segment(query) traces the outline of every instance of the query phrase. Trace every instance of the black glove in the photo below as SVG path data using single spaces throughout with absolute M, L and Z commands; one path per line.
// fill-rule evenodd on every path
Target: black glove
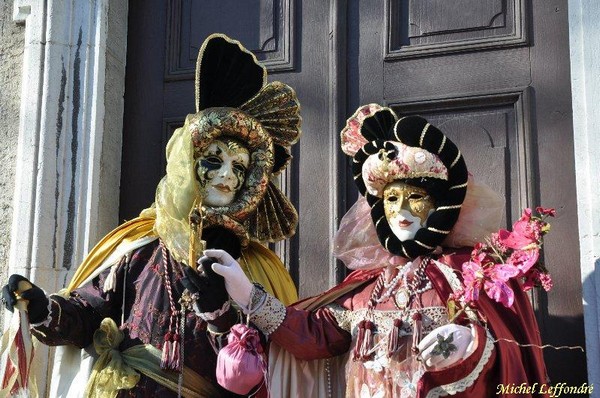
M 220 249 L 228 252 L 233 258 L 238 259 L 241 255 L 241 246 L 239 238 L 231 231 L 222 227 L 215 226 L 203 229 L 202 234 L 202 238 L 206 243 L 206 249 Z
M 183 266 L 184 277 L 181 281 L 184 287 L 193 295 L 197 296 L 196 304 L 200 312 L 210 313 L 220 309 L 229 298 L 225 285 L 225 281 L 223 277 L 215 273 L 212 269 L 211 265 L 215 262 L 214 259 L 207 259 L 198 265 L 198 272 L 188 266 Z
M 28 301 L 27 311 L 28 311 L 30 322 L 35 323 L 41 322 L 47 317 L 49 313 L 48 309 L 49 301 L 42 289 L 33 284 L 26 278 L 18 274 L 14 274 L 9 277 L 9 282 L 2 288 L 2 300 L 9 311 L 13 312 L 15 304 L 17 303 L 16 292 L 19 292 L 20 298 Z M 19 282 L 25 282 L 32 287 L 26 290 L 22 290 L 24 283 L 21 283 L 21 291 L 19 291 Z

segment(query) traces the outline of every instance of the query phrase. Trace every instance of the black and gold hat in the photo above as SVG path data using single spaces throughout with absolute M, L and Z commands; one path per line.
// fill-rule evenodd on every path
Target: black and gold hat
M 176 130 L 167 145 L 167 172 L 157 188 L 155 202 L 157 217 L 155 227 L 156 231 L 179 261 L 187 261 L 188 244 L 190 233 L 188 216 L 195 204 L 202 201 L 203 192 L 196 177 L 195 161 L 215 140 L 232 139 L 246 147 L 249 152 L 249 162 L 244 183 L 230 204 L 223 206 L 202 205 L 203 225 L 207 229 L 214 226 L 223 227 L 235 233 L 244 247 L 251 240 L 262 242 L 272 242 L 284 239 L 294 234 L 298 220 L 297 212 L 290 201 L 271 179 L 285 169 L 291 160 L 290 147 L 297 142 L 301 134 L 300 106 L 295 91 L 287 85 L 278 81 L 267 83 L 267 71 L 241 43 L 222 34 L 213 34 L 208 37 L 201 46 L 196 67 L 196 113 L 187 116 L 183 127 Z
M 348 121 L 341 133 L 342 151 L 353 158 L 352 166 L 354 179 L 360 193 L 365 196 L 371 208 L 371 216 L 381 244 L 390 252 L 410 259 L 433 252 L 449 234 L 457 220 L 466 194 L 468 174 L 464 159 L 457 146 L 438 129 L 419 116 L 408 116 L 399 119 L 391 109 L 374 104 L 361 106 Z M 425 188 L 435 199 L 435 210 L 429 215 L 425 227 L 421 228 L 411 240 L 400 241 L 392 231 L 384 213 L 383 192 L 385 186 L 394 181 L 400 181 Z

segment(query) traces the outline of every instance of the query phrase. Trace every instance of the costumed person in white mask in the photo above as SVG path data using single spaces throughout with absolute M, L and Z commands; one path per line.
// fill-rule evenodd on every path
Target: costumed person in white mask
M 539 330 L 529 301 L 514 279 L 510 282 L 515 294 L 513 306 L 508 308 L 482 294 L 475 310 L 459 313 L 450 323 L 447 300 L 460 292 L 462 279 L 460 266 L 470 258 L 472 246 L 498 229 L 504 201 L 489 189 L 470 178 L 460 151 L 442 132 L 421 117 L 411 116 L 398 119 L 391 109 L 372 104 L 360 108 L 349 120 L 342 134 L 342 149 L 352 160 L 354 179 L 362 196 L 342 219 L 335 241 L 335 255 L 354 271 L 343 282 L 326 293 L 287 307 L 274 297 L 249 281 L 233 258 L 221 250 L 209 250 L 205 254 L 218 260 L 212 268 L 225 277 L 227 290 L 236 302 L 252 311 L 251 320 L 269 339 L 269 382 L 272 396 L 325 397 L 433 397 L 451 395 L 457 397 L 481 397 L 495 395 L 499 384 L 544 383 L 547 379 L 542 355 L 540 345 Z
M 239 313 L 229 302 L 223 279 L 211 277 L 210 259 L 199 263 L 199 274 L 187 266 L 196 265 L 205 248 L 217 248 L 239 260 L 249 279 L 260 283 L 271 294 L 288 305 L 297 300 L 297 292 L 290 276 L 278 257 L 261 243 L 278 241 L 294 234 L 297 223 L 297 214 L 292 204 L 271 180 L 286 167 L 290 158 L 289 148 L 300 136 L 299 104 L 294 90 L 281 82 L 267 83 L 266 69 L 240 43 L 220 33 L 208 37 L 199 51 L 196 76 L 196 113 L 188 115 L 183 126 L 175 131 L 167 146 L 167 171 L 157 188 L 154 204 L 139 216 L 111 232 L 91 251 L 65 291 L 48 296 L 37 286 L 17 293 L 18 284 L 26 278 L 13 274 L 3 290 L 3 296 L 10 310 L 19 298 L 27 301 L 32 334 L 45 344 L 95 348 L 98 356 L 88 382 L 68 390 L 60 384 L 52 396 L 175 397 L 179 394 L 191 397 L 238 396 L 218 386 L 215 376 L 217 349 L 223 345 L 228 329 L 239 320 Z M 64 360 L 55 366 L 58 377 L 76 364 Z

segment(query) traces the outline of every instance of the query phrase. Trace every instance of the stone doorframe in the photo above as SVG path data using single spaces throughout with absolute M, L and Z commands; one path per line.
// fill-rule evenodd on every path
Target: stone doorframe
M 118 223 L 124 82 L 125 74 L 128 3 L 122 0 L 80 0 L 73 2 L 58 0 L 14 0 L 14 22 L 25 25 L 25 43 L 23 63 L 20 120 L 9 268 L 9 274 L 18 273 L 25 275 L 48 291 L 56 291 L 63 287 L 91 246 Z M 600 91 L 600 78 L 592 72 L 600 65 L 600 54 L 595 50 L 600 37 L 596 21 L 600 20 L 600 5 L 594 0 L 569 0 L 569 13 L 574 131 L 582 279 L 589 383 L 600 384 L 600 298 L 600 276 L 594 272 L 596 265 L 600 265 L 600 200 L 595 194 L 600 165 L 597 150 L 600 146 L 600 110 L 596 105 Z M 40 346 L 38 380 L 40 392 L 45 391 L 51 353 Z
M 102 236 L 118 224 L 118 219 L 124 84 L 126 56 L 128 2 L 121 0 L 15 0 L 13 18 L 16 23 L 25 25 L 25 43 L 23 62 L 21 101 L 10 254 L 8 272 L 24 274 L 48 292 L 54 292 L 64 287 L 83 257 Z M 37 377 L 40 394 L 44 396 L 47 389 L 48 363 L 52 363 L 52 352 L 41 346 L 36 354 L 39 362 Z
M 598 105 L 600 98 L 600 77 L 597 72 L 600 67 L 600 54 L 597 49 L 600 38 L 600 28 L 598 24 L 600 17 L 600 3 L 596 0 L 569 0 L 569 29 L 574 137 L 574 144 L 576 168 L 577 199 L 580 245 L 580 263 L 581 271 L 588 374 L 588 383 L 600 387 L 600 275 L 596 272 L 596 268 L 600 269 L 600 198 L 597 193 L 600 173 L 600 109 Z M 593 396 L 600 396 L 597 391 Z

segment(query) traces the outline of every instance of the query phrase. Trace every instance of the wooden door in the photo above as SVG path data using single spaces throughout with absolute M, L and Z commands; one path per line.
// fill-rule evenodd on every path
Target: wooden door
M 506 196 L 506 225 L 517 219 L 522 207 L 541 205 L 557 208 L 559 214 L 545 245 L 545 260 L 555 279 L 555 289 L 548 295 L 538 293 L 532 297 L 545 344 L 584 345 L 576 213 L 566 0 L 329 0 L 241 0 L 130 0 L 130 4 L 120 216 L 128 220 L 152 202 L 156 184 L 165 172 L 164 147 L 174 129 L 183 123 L 185 115 L 194 111 L 193 72 L 198 49 L 207 34 L 220 31 L 240 40 L 269 68 L 269 80 L 282 80 L 296 89 L 302 106 L 303 136 L 294 149 L 294 161 L 280 182 L 299 210 L 300 222 L 296 237 L 274 248 L 281 254 L 303 297 L 323 291 L 343 278 L 345 269 L 331 257 L 332 237 L 340 218 L 358 195 L 350 177 L 348 160 L 339 149 L 339 132 L 346 118 L 361 104 L 376 102 L 392 106 L 399 114 L 423 114 L 450 136 L 464 152 L 470 172 Z M 553 381 L 579 385 L 586 379 L 584 355 L 573 351 L 544 351 Z

